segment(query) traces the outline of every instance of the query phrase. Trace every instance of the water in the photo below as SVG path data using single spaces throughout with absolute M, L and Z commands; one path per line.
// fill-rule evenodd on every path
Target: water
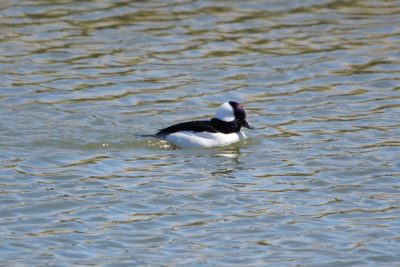
M 42 1 L 2 1 L 0 6 L 0 263 L 4 266 L 69 266 L 73 265 L 116 266 L 395 266 L 400 263 L 400 140 L 400 63 L 400 1 L 152 1 L 139 3 L 128 1 Z M 173 123 L 187 120 L 208 118 L 223 101 L 241 101 L 247 109 L 249 123 L 263 129 L 246 133 L 251 137 L 245 142 L 226 147 L 194 150 L 174 149 L 154 140 L 135 138 L 134 134 L 150 134 Z

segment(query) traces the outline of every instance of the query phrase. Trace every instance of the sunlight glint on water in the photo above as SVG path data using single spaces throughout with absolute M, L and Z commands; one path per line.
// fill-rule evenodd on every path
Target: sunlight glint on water
M 399 192 L 400 156 L 399 81 L 400 1 L 313 1 L 241 1 L 228 3 L 212 1 L 154 1 L 139 3 L 127 1 L 6 1 L 0 4 L 0 135 L 0 266 L 55 265 L 131 266 L 135 265 L 208 266 L 394 266 L 400 262 L 400 196 Z M 230 100 L 241 102 L 246 107 L 249 123 L 258 127 L 259 131 L 246 131 L 249 139 L 231 146 L 208 149 L 178 149 L 164 142 L 150 138 L 137 138 L 136 134 L 150 134 L 177 122 L 210 118 L 221 103 Z

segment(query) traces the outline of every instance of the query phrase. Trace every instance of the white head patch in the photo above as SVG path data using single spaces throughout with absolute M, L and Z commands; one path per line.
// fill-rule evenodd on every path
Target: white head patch
M 232 121 L 235 119 L 233 107 L 228 103 L 230 102 L 224 102 L 217 110 L 215 116 L 215 118 L 219 119 L 223 121 L 228 122 Z

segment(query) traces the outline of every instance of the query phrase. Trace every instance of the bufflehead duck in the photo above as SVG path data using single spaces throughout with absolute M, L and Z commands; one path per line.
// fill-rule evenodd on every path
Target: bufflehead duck
M 176 146 L 184 148 L 225 146 L 239 141 L 248 137 L 240 130 L 242 126 L 250 129 L 254 129 L 254 127 L 250 126 L 246 120 L 246 114 L 243 106 L 239 103 L 231 101 L 223 103 L 217 110 L 214 118 L 206 121 L 192 121 L 176 124 L 158 131 L 153 137 L 159 138 L 168 141 Z

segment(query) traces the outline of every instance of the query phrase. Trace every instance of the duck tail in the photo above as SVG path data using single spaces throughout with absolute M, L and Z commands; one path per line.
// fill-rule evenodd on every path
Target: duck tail
M 133 136 L 136 136 L 134 137 L 146 138 L 150 137 L 153 138 L 157 138 L 158 136 L 156 134 L 142 135 L 137 134 Z

